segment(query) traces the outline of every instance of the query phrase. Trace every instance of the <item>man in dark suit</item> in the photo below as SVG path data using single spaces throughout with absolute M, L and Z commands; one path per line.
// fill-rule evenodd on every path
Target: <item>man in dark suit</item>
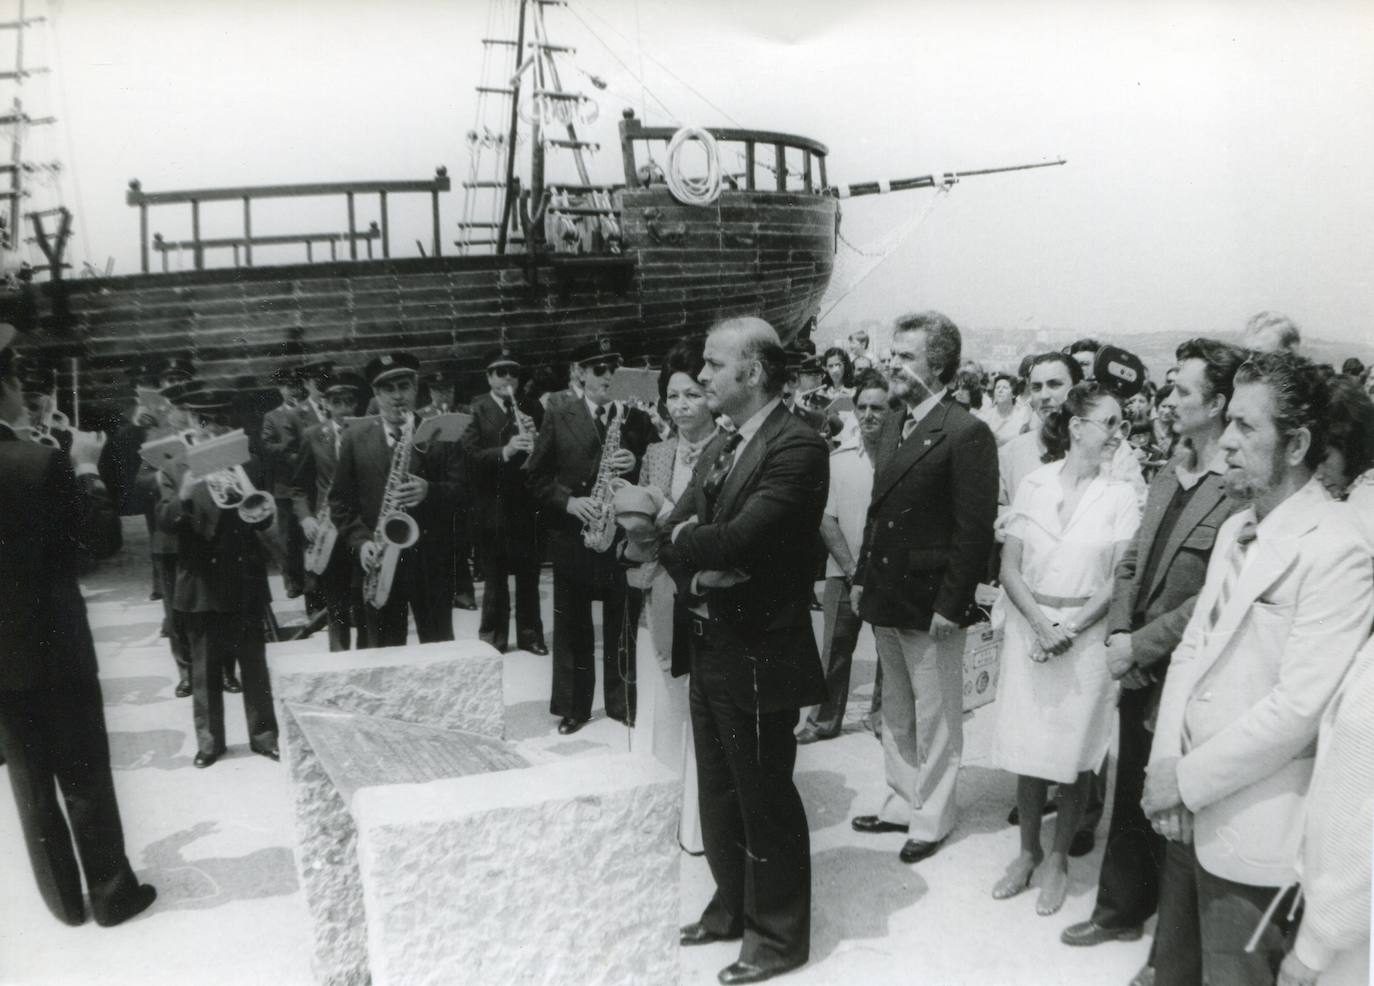
M 1171 655 L 1179 643 L 1203 585 L 1218 527 L 1242 505 L 1224 494 L 1225 461 L 1220 445 L 1235 373 L 1246 357 L 1244 351 L 1228 343 L 1196 338 L 1177 347 L 1178 371 L 1174 392 L 1168 399 L 1176 412 L 1173 428 L 1181 440 L 1181 451 L 1152 483 L 1140 527 L 1116 572 L 1116 586 L 1108 619 L 1107 659 L 1112 672 L 1124 685 L 1118 706 L 1119 746 L 1113 809 L 1092 918 L 1067 928 L 1060 937 L 1066 944 L 1082 946 L 1140 938 L 1143 922 L 1156 911 L 1166 841 L 1154 831 L 1140 806 L 1152 737 L 1150 732 Z
M 536 401 L 519 406 L 514 395 L 521 367 L 513 353 L 503 349 L 489 355 L 485 365 L 490 392 L 471 403 L 472 419 L 463 438 L 466 486 L 472 506 L 472 529 L 476 535 L 478 558 L 485 578 L 481 607 L 480 638 L 502 651 L 507 648 L 510 614 L 509 576 L 515 576 L 517 647 L 538 655 L 546 655 L 539 596 L 538 509 L 526 481 L 528 460 L 544 409 Z
M 560 717 L 559 732 L 573 734 L 590 719 L 596 679 L 592 600 L 602 601 L 603 687 L 607 717 L 628 723 L 634 722 L 633 629 L 623 634 L 626 617 L 627 588 L 624 571 L 615 559 L 613 546 L 596 552 L 584 544 L 583 529 L 599 517 L 602 507 L 592 496 L 603 457 L 603 443 L 612 429 L 619 428 L 619 448 L 606 464 L 611 474 L 635 482 L 644 452 L 657 433 L 646 413 L 611 398 L 611 380 L 622 360 L 608 337 L 599 337 L 575 353 L 582 395 L 549 402 L 528 466 L 528 482 L 550 529 L 549 549 L 554 571 L 553 679 L 550 712 Z
M 293 481 L 291 502 L 308 544 L 312 546 L 322 534 L 322 526 L 332 527 L 328 503 L 329 493 L 333 483 L 346 420 L 357 414 L 365 387 L 361 374 L 342 369 L 333 376 L 323 392 L 330 418 L 305 429 Z M 360 602 L 353 589 L 354 556 L 335 528 L 335 541 L 322 573 L 306 572 L 308 595 L 317 596 L 327 613 L 327 631 L 330 651 L 350 650 L 351 630 Z
M 70 454 L 18 439 L 13 425 L 23 423 L 24 407 L 11 344 L 15 330 L 0 323 L 0 586 L 0 757 L 7 767 L 35 880 L 47 907 L 62 922 L 78 926 L 84 919 L 82 873 L 97 924 L 115 925 L 146 909 L 157 896 L 154 887 L 139 884 L 127 858 L 112 774 L 95 651 L 78 582 L 78 567 L 82 556 L 109 557 L 121 546 L 119 518 L 96 471 L 102 440 L 74 431 Z
M 452 535 L 453 553 L 453 608 L 474 612 L 477 608 L 472 560 L 473 554 L 473 536 L 470 493 L 466 479 L 467 467 L 465 462 L 461 468 L 465 480 L 458 490 Z M 428 391 L 429 402 L 417 411 L 419 418 L 425 419 L 456 413 L 467 413 L 456 402 L 455 368 L 450 365 L 424 376 L 422 391 Z
M 899 855 L 903 862 L 914 863 L 936 852 L 956 822 L 956 786 L 962 751 L 962 647 L 975 587 L 988 568 L 998 496 L 997 446 L 990 430 L 947 391 L 959 365 L 962 339 L 955 324 L 937 311 L 902 316 L 894 327 L 890 372 L 891 393 L 903 403 L 900 410 L 890 412 L 879 436 L 873 492 L 852 592 L 852 607 L 873 628 L 883 676 L 883 744 L 888 794 L 878 814 L 854 817 L 852 827 L 861 832 L 905 831 L 909 836 Z
M 285 552 L 284 583 L 288 599 L 300 596 L 305 588 L 303 562 L 304 538 L 299 521 L 291 507 L 292 482 L 305 429 L 317 423 L 315 412 L 306 402 L 307 395 L 301 380 L 301 367 L 280 366 L 272 372 L 272 379 L 281 397 L 281 404 L 265 413 L 262 423 L 261 439 L 264 456 L 265 488 L 276 500 L 278 529 Z
M 190 648 L 193 710 L 198 751 L 193 764 L 200 769 L 211 766 L 226 749 L 223 704 L 224 669 L 235 664 L 239 669 L 250 750 L 278 761 L 278 728 L 267 669 L 263 623 L 270 601 L 263 551 L 257 535 L 272 526 L 274 510 L 269 503 L 259 517 L 215 502 L 208 479 L 199 479 L 187 468 L 177 488 L 164 473 L 158 523 L 178 538 L 174 607 L 184 627 Z M 192 419 L 198 443 L 224 435 L 235 427 L 232 409 L 236 392 L 209 389 L 191 392 L 181 399 Z M 256 485 L 260 478 L 259 464 L 251 460 L 242 464 L 243 475 Z
M 380 609 L 364 597 L 359 641 L 363 647 L 404 646 L 407 637 L 407 611 L 413 612 L 420 643 L 452 640 L 452 525 L 460 474 L 460 459 L 454 443 L 438 442 L 412 449 L 409 471 L 397 487 L 397 504 L 418 526 L 418 540 L 400 552 L 389 596 Z M 419 421 L 415 413 L 419 361 L 409 353 L 388 353 L 369 362 L 365 375 L 376 395 L 380 414 L 346 428 L 339 450 L 335 479 L 329 495 L 331 514 L 340 537 L 359 558 L 353 574 L 354 585 L 362 589 L 367 571 L 381 560 L 382 551 L 374 537 L 398 445 L 409 438 Z
M 717 324 L 707 337 L 701 379 L 711 412 L 728 416 L 736 429 L 713 440 L 700 455 L 691 484 L 666 523 L 658 556 L 687 601 L 693 653 L 689 695 L 698 772 L 703 841 L 716 889 L 700 920 L 681 929 L 682 945 L 742 939 L 739 960 L 719 973 L 722 984 L 760 982 L 804 964 L 809 956 L 811 891 L 809 837 L 804 809 L 792 778 L 800 708 L 826 699 L 824 677 L 810 619 L 812 560 L 828 486 L 828 450 L 822 438 L 787 410 L 780 399 L 786 360 L 773 327 L 758 318 L 733 318 Z

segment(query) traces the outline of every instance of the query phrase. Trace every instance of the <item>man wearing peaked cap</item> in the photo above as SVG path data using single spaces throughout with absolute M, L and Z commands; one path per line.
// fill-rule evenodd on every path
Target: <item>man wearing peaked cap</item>
M 453 593 L 452 604 L 454 608 L 472 611 L 477 609 L 472 566 L 472 535 L 470 529 L 469 497 L 465 482 L 459 489 L 452 535 L 453 555 Z M 420 419 L 428 419 L 461 411 L 455 400 L 455 374 L 452 365 L 446 365 L 421 377 L 430 402 L 418 411 Z
M 157 896 L 153 887 L 139 884 L 128 859 L 112 773 L 96 655 L 77 574 L 83 557 L 106 558 L 116 553 L 121 543 L 119 518 L 95 469 L 101 442 L 88 435 L 75 435 L 70 454 L 18 438 L 14 428 L 22 424 L 25 412 L 13 350 L 14 327 L 0 323 L 0 546 L 0 682 L 0 762 L 5 762 L 35 880 L 46 907 L 62 922 L 77 926 L 85 920 L 83 889 L 89 892 L 92 914 L 102 926 L 117 924 L 148 908 Z
M 307 600 L 317 596 L 328 615 L 328 637 L 330 651 L 349 650 L 352 645 L 351 627 L 358 626 L 361 633 L 361 597 L 353 589 L 353 574 L 357 564 L 355 554 L 338 534 L 329 513 L 328 498 L 335 477 L 339 452 L 347 420 L 357 416 L 366 385 L 361 375 L 350 369 L 342 369 L 329 376 L 324 395 L 330 417 L 307 428 L 302 436 L 300 452 L 291 485 L 292 508 L 308 543 L 313 547 L 319 538 L 330 538 L 330 529 L 334 531 L 334 543 L 326 558 L 323 570 L 308 567 L 306 574 Z
M 283 579 L 287 598 L 297 598 L 304 592 L 304 537 L 296 516 L 291 507 L 291 487 L 304 430 L 318 422 L 315 413 L 308 402 L 299 367 L 280 364 L 270 376 L 281 397 L 281 403 L 264 415 L 260 433 L 265 469 L 265 489 L 276 499 L 277 533 L 285 549 Z M 311 600 L 307 600 L 307 609 L 318 609 L 310 605 Z
M 310 425 L 317 424 L 327 419 L 329 414 L 326 404 L 325 395 L 334 371 L 334 363 L 329 360 L 315 360 L 304 364 L 299 368 L 298 377 L 305 391 L 305 397 L 302 402 L 302 417 Z
M 527 485 L 527 463 L 544 410 L 537 401 L 519 402 L 516 394 L 521 364 L 511 351 L 502 347 L 488 354 L 485 363 L 489 393 L 471 402 L 472 419 L 463 437 L 467 484 L 472 500 L 472 528 L 484 579 L 479 636 L 499 650 L 506 650 L 509 637 L 510 607 L 509 577 L 515 577 L 516 635 L 518 647 L 540 656 L 547 654 L 539 600 L 539 575 L 540 561 L 537 504 Z
M 397 551 L 397 564 L 389 595 L 379 608 L 376 599 L 363 598 L 361 644 L 367 647 L 405 645 L 408 611 L 413 611 L 420 642 L 453 640 L 451 600 L 453 591 L 452 536 L 462 465 L 454 443 L 433 441 L 424 447 L 411 447 L 409 468 L 392 489 L 397 505 L 418 525 L 417 543 Z M 375 536 L 395 456 L 411 441 L 419 420 L 415 413 L 419 363 L 413 355 L 404 352 L 384 354 L 369 361 L 364 374 L 375 392 L 379 414 L 346 428 L 339 448 L 335 478 L 329 497 L 331 516 L 341 538 L 359 557 L 352 576 L 355 585 L 363 589 L 368 572 L 382 562 L 384 548 Z

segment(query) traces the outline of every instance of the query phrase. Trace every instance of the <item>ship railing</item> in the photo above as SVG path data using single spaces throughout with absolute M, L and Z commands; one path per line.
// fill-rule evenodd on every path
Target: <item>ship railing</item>
M 330 261 L 337 261 L 339 244 L 350 241 L 364 243 L 368 260 L 374 259 L 374 244 L 382 240 L 382 231 L 377 221 L 372 221 L 367 230 L 351 232 L 325 232 L 242 237 L 204 238 L 200 240 L 166 240 L 161 233 L 153 233 L 152 250 L 160 254 L 163 274 L 169 272 L 169 255 L 198 248 L 202 251 L 228 249 L 233 250 L 233 267 L 240 267 L 242 257 L 250 254 L 253 247 L 305 245 L 308 264 L 314 262 L 314 245 L 320 243 L 328 244 Z
M 355 198 L 361 195 L 378 195 L 380 220 L 378 224 L 382 258 L 390 258 L 390 228 L 387 197 L 396 194 L 426 194 L 430 196 L 432 228 L 431 249 L 434 256 L 441 255 L 439 194 L 451 190 L 446 168 L 439 166 L 433 179 L 315 183 L 199 189 L 181 191 L 145 192 L 137 178 L 130 182 L 125 201 L 140 210 L 140 256 L 142 271 L 149 274 L 152 243 L 149 233 L 149 209 L 155 205 L 190 205 L 192 235 L 189 241 L 177 241 L 192 251 L 194 270 L 205 269 L 205 250 L 225 246 L 242 247 L 244 265 L 253 266 L 252 246 L 273 243 L 275 238 L 254 236 L 252 228 L 252 202 L 257 199 L 344 196 L 347 210 L 347 232 L 338 235 L 349 247 L 349 260 L 359 260 L 358 247 L 360 241 L 368 245 L 369 256 L 373 239 L 369 230 L 358 231 Z M 237 201 L 243 205 L 243 229 L 241 237 L 207 238 L 201 236 L 200 207 L 205 202 Z M 310 253 L 311 245 L 335 234 L 293 234 L 280 242 L 304 243 Z
M 743 190 L 751 191 L 762 190 L 757 175 L 759 167 L 772 174 L 772 190 L 825 194 L 827 187 L 826 159 L 829 151 L 824 144 L 806 137 L 770 131 L 712 127 L 707 129 L 719 146 L 722 168 L 737 188 L 743 180 Z M 665 145 L 672 140 L 679 127 L 645 127 L 632 110 L 626 109 L 619 125 L 626 184 L 629 188 L 646 187 L 652 179 L 652 166 L 657 166 L 650 153 L 641 171 L 637 146 L 661 142 Z M 742 156 L 743 171 L 728 171 L 732 153 Z M 793 178 L 800 180 L 800 190 L 793 186 Z

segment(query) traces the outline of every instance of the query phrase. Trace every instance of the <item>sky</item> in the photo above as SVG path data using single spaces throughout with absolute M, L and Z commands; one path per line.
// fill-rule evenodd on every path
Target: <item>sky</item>
M 1212 2 L 791 0 L 572 0 L 547 14 L 551 40 L 577 46 L 563 73 L 599 102 L 600 177 L 619 179 L 613 124 L 628 105 L 654 124 L 739 125 L 804 134 L 828 144 L 830 180 L 843 183 L 1063 158 L 1063 167 L 962 181 L 946 194 L 918 191 L 844 202 L 842 234 L 861 251 L 910 234 L 829 312 L 819 334 L 921 308 L 939 308 L 962 324 L 983 328 L 1050 328 L 1063 335 L 1161 331 L 1180 335 L 1234 333 L 1255 310 L 1290 313 L 1312 338 L 1374 341 L 1374 5 L 1363 0 Z M 137 212 L 123 203 L 127 181 L 138 176 L 146 190 L 378 178 L 428 178 L 439 163 L 459 178 L 469 164 L 464 135 L 478 119 L 474 87 L 483 80 L 481 37 L 498 34 L 514 3 L 502 0 L 491 27 L 487 0 L 177 0 L 53 0 L 47 24 L 31 35 L 30 55 L 55 69 L 25 85 L 26 107 L 61 118 L 50 134 L 32 136 L 29 150 L 62 160 L 61 191 L 77 215 L 72 254 L 123 274 L 138 270 Z M 255 233 L 344 228 L 340 200 L 255 207 Z M 425 201 L 392 204 L 402 254 L 428 232 Z M 152 227 L 173 239 L 190 234 L 184 209 L 154 210 Z M 238 234 L 236 205 L 204 212 L 205 235 Z M 445 240 L 451 243 L 463 201 L 457 183 L 443 204 Z M 868 265 L 841 258 L 837 290 Z M 501 85 L 507 69 L 490 69 L 487 84 Z

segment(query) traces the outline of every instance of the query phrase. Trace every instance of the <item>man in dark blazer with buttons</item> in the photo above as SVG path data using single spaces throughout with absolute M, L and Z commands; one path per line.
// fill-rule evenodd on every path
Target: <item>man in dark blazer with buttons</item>
M 463 437 L 466 486 L 471 505 L 471 526 L 484 579 L 479 637 L 503 652 L 507 649 L 510 617 L 509 577 L 515 577 L 516 639 L 518 647 L 537 655 L 547 655 L 540 606 L 539 587 L 538 506 L 527 484 L 529 454 L 545 410 L 537 401 L 518 403 L 515 392 L 522 366 L 512 351 L 502 348 L 488 355 L 485 366 L 490 391 L 471 402 L 472 419 Z
M 1180 440 L 1180 451 L 1153 481 L 1138 532 L 1115 573 L 1115 589 L 1108 619 L 1107 661 L 1114 676 L 1123 682 L 1118 708 L 1119 746 L 1112 815 L 1099 877 L 1096 905 L 1091 918 L 1065 929 L 1060 938 L 1068 945 L 1088 946 L 1107 941 L 1139 939 L 1143 923 L 1156 911 L 1166 840 L 1153 830 L 1140 805 L 1152 740 L 1151 729 L 1171 656 L 1179 643 L 1203 585 L 1219 526 L 1243 504 L 1224 494 L 1225 460 L 1220 446 L 1235 373 L 1246 358 L 1245 350 L 1217 340 L 1193 339 L 1177 347 L 1178 371 L 1169 401 L 1175 413 L 1173 428 Z
M 102 443 L 88 434 L 74 432 L 70 454 L 18 438 L 13 426 L 23 423 L 24 407 L 11 342 L 16 330 L 0 323 L 0 587 L 0 758 L 7 766 L 33 873 L 45 905 L 62 922 L 76 926 L 84 921 L 83 877 L 97 924 L 115 925 L 146 909 L 157 896 L 153 887 L 139 884 L 127 857 L 113 780 L 95 650 L 78 581 L 78 567 L 83 556 L 101 558 L 113 555 L 122 546 L 118 514 L 96 472 Z
M 729 417 L 736 429 L 713 440 L 699 458 L 691 484 L 664 525 L 657 555 L 686 602 L 692 653 L 689 699 L 697 762 L 703 842 L 716 889 L 699 920 L 681 929 L 682 945 L 741 939 L 740 959 L 718 974 L 723 984 L 760 982 L 804 964 L 809 957 L 811 888 L 809 838 L 805 813 L 792 777 L 800 708 L 824 701 L 827 692 L 810 616 L 814 549 L 828 489 L 828 449 L 824 441 L 781 402 L 786 357 L 770 324 L 757 318 L 733 318 L 717 324 L 707 337 L 701 378 L 711 411 Z
M 413 450 L 409 473 L 400 483 L 399 504 L 417 522 L 420 537 L 411 547 L 401 550 L 389 598 L 380 610 L 363 599 L 360 644 L 365 647 L 403 646 L 407 638 L 407 613 L 412 610 L 420 643 L 452 640 L 452 526 L 461 474 L 461 458 L 455 443 L 437 441 Z M 340 446 L 334 482 L 329 495 L 330 510 L 340 538 L 357 557 L 353 584 L 360 588 L 378 548 L 373 539 L 398 443 L 403 437 L 407 423 L 412 429 L 420 424 L 416 411 L 419 361 L 409 353 L 390 353 L 370 361 L 364 374 L 375 393 L 380 414 L 347 427 Z
M 560 718 L 559 733 L 574 733 L 590 719 L 596 679 L 592 601 L 602 601 L 603 689 L 607 717 L 629 724 L 634 720 L 634 629 L 624 636 L 622 623 L 626 621 L 627 588 L 624 570 L 616 560 L 614 546 L 597 552 L 584 545 L 583 528 L 598 515 L 599 505 L 591 498 L 603 457 L 603 442 L 618 418 L 620 425 L 619 450 L 608 464 L 613 475 L 635 483 L 647 445 L 658 437 L 647 413 L 611 398 L 611 381 L 622 360 L 609 337 L 599 337 L 575 353 L 582 394 L 549 403 L 528 463 L 528 481 L 549 530 L 549 550 L 554 578 L 553 676 L 550 712 Z
M 902 409 L 890 412 L 879 435 L 873 491 L 852 593 L 852 609 L 873 626 L 883 677 L 883 745 L 888 794 L 877 814 L 854 817 L 852 825 L 858 832 L 907 832 L 908 838 L 899 855 L 903 862 L 914 863 L 936 852 L 956 823 L 956 787 L 962 752 L 962 648 L 975 588 L 988 569 L 998 497 L 997 448 L 990 429 L 953 398 L 948 389 L 960 362 L 961 338 L 957 325 L 937 311 L 900 317 L 894 328 L 890 369 L 891 393 L 902 401 Z

